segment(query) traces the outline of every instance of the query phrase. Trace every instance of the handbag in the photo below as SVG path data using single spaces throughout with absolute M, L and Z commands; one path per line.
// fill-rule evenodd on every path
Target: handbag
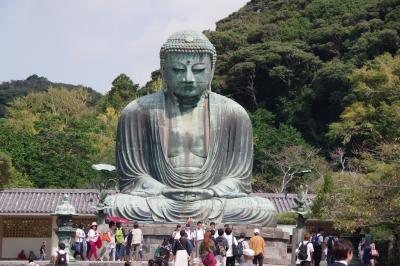
M 232 254 L 234 257 L 238 257 L 239 254 L 237 245 L 235 244 L 235 240 L 233 235 L 231 233 L 232 243 Z
M 213 266 L 217 264 L 216 259 L 215 261 L 215 257 L 213 253 L 214 252 L 209 252 L 208 254 L 202 261 L 204 265 L 205 266 Z
M 101 238 L 103 241 L 110 242 L 111 240 L 110 236 L 109 236 L 108 232 L 107 232 L 103 233 L 103 234 Z
M 102 246 L 102 241 L 101 237 L 98 237 L 96 242 L 96 246 L 99 250 Z
M 378 251 L 376 249 L 374 244 L 371 244 L 371 256 L 374 257 L 378 257 L 379 255 Z

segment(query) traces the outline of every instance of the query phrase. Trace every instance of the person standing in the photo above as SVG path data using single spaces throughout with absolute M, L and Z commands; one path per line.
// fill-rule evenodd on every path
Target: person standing
M 99 260 L 103 260 L 104 257 L 107 257 L 107 260 L 110 261 L 115 261 L 116 246 L 115 237 L 115 222 L 111 221 L 108 226 L 109 227 L 107 231 L 103 234 L 102 240 L 106 242 L 106 250 L 102 255 Z
M 199 250 L 198 257 L 200 257 L 202 261 L 205 266 L 211 266 L 216 265 L 217 262 L 215 258 L 216 251 L 216 247 L 214 243 L 213 238 L 210 231 L 209 231 L 205 233 L 204 238 L 204 239 L 200 244 Z
M 46 254 L 46 241 L 43 241 L 41 246 L 40 249 L 40 255 L 39 259 L 41 260 L 45 260 Z
M 181 229 L 181 225 L 179 224 L 177 224 L 175 231 L 174 230 L 171 236 L 173 240 L 176 240 L 180 238 L 182 236 L 180 235 Z
M 218 229 L 217 231 L 215 222 L 211 222 L 210 225 L 209 231 L 212 232 L 213 239 L 215 240 L 218 236 Z
M 139 261 L 139 253 L 140 249 L 143 244 L 143 235 L 142 231 L 139 227 L 139 226 L 138 222 L 135 222 L 133 227 L 134 227 L 132 231 L 132 246 L 134 254 L 134 259 L 135 261 Z
M 332 265 L 333 266 L 345 266 L 349 265 L 352 260 L 353 255 L 352 250 L 353 252 L 353 247 L 352 243 L 348 240 L 343 239 L 339 239 L 333 249 L 333 256 L 334 256 L 336 260 Z
M 193 231 L 190 225 L 191 224 L 186 224 L 185 231 L 186 234 L 185 235 L 190 242 L 191 240 L 192 246 L 195 246 L 195 238 L 194 229 Z
M 116 225 L 115 235 L 116 247 L 116 260 L 120 262 L 124 255 L 124 245 L 125 235 L 123 230 L 121 226 L 121 223 L 117 222 Z
M 240 265 L 241 266 L 242 266 L 245 264 L 244 251 L 246 249 L 250 249 L 249 245 L 245 238 L 247 237 L 243 231 L 241 234 L 240 232 L 238 243 L 238 258 L 237 258 Z M 253 253 L 251 256 L 252 258 L 254 255 L 254 250 Z M 252 259 L 254 259 L 253 257 Z
M 84 240 L 86 237 L 86 235 L 83 229 L 84 229 L 84 225 L 82 224 L 80 224 L 77 229 L 75 233 L 75 251 L 73 255 L 73 256 L 76 260 L 76 256 L 79 255 L 81 260 L 84 260 Z
M 251 237 L 249 244 L 250 249 L 254 250 L 255 254 L 254 257 L 253 264 L 261 266 L 263 266 L 264 251 L 265 247 L 265 243 L 264 239 L 260 236 L 260 232 L 258 228 L 254 229 L 254 235 L 255 236 Z
M 196 227 L 194 234 L 196 250 L 196 257 L 200 258 L 200 246 L 204 239 L 205 234 L 205 230 L 203 229 L 203 225 L 201 221 L 198 221 Z
M 225 233 L 228 244 L 228 248 L 226 256 L 227 256 L 227 261 L 226 265 L 229 266 L 235 266 L 235 256 L 234 251 L 237 250 L 238 243 L 232 232 L 232 228 L 228 227 L 225 229 Z
M 318 233 L 312 238 L 312 242 L 314 250 L 313 257 L 314 262 L 314 266 L 319 266 L 322 256 L 322 245 L 324 242 L 324 240 L 323 235 L 324 231 L 321 227 L 318 231 Z
M 325 241 L 327 249 L 327 265 L 329 266 L 334 263 L 333 250 L 335 243 L 335 236 L 334 236 L 331 234 L 330 234 L 326 237 Z
M 229 249 L 228 242 L 224 235 L 225 234 L 224 229 L 220 228 L 219 230 L 218 228 L 218 236 L 215 240 L 216 248 L 216 254 L 217 256 L 215 257 L 217 261 L 218 261 L 220 266 L 226 266 L 226 257 L 228 249 Z
M 185 230 L 181 230 L 180 233 L 180 238 L 175 240 L 173 248 L 174 261 L 174 265 L 177 266 L 188 266 L 189 264 L 189 259 L 192 252 L 193 247 L 191 243 L 185 236 L 186 233 Z
M 312 260 L 314 249 L 312 244 L 310 240 L 311 236 L 308 232 L 305 232 L 303 237 L 303 241 L 300 242 L 296 250 L 297 260 L 296 265 L 305 266 L 311 266 L 312 264 Z
M 89 253 L 88 260 L 90 260 L 93 255 L 95 259 L 95 260 L 99 260 L 99 258 L 97 254 L 97 243 L 99 236 L 99 234 L 97 230 L 97 226 L 98 226 L 96 222 L 93 222 L 90 227 L 90 229 L 88 233 L 88 239 L 90 247 L 90 251 Z
M 252 249 L 248 249 L 248 248 L 243 250 L 244 262 L 240 265 L 243 266 L 254 266 L 253 262 L 255 253 Z
M 68 255 L 65 250 L 65 245 L 64 243 L 60 243 L 59 246 L 59 248 L 54 255 L 55 255 L 55 266 L 67 266 L 69 262 L 69 258 Z
M 155 258 L 162 261 L 161 262 L 162 266 L 168 266 L 169 258 L 170 258 L 170 254 L 172 250 L 171 244 L 169 243 L 169 239 L 167 238 L 165 238 L 159 248 L 159 258 Z

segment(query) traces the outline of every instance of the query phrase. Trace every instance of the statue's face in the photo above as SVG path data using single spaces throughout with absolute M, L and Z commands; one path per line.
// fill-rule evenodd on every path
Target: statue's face
M 211 57 L 209 54 L 203 53 L 198 54 L 192 53 L 185 53 L 171 52 L 166 54 L 165 61 L 163 68 L 163 77 L 168 89 L 175 95 L 179 97 L 197 97 L 202 95 L 208 88 L 210 84 L 212 76 Z

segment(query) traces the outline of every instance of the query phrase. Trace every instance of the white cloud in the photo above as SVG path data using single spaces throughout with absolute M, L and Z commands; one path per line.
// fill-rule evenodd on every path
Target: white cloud
M 215 22 L 223 18 L 242 7 L 247 1 L 243 0 L 172 0 L 168 1 L 160 0 L 137 1 L 131 0 L 64 0 L 60 1 L 48 0 L 24 0 L 20 1 L 8 0 L 1 0 L 0 5 L 0 35 L 2 40 L 0 44 L 0 81 L 23 79 L 34 73 L 44 76 L 53 81 L 87 85 L 101 92 L 107 92 L 113 79 L 120 73 L 126 73 L 136 82 L 142 85 L 149 80 L 151 71 L 157 69 L 159 65 L 158 55 L 159 49 L 168 36 L 177 30 L 186 29 L 192 29 L 200 31 L 215 28 Z

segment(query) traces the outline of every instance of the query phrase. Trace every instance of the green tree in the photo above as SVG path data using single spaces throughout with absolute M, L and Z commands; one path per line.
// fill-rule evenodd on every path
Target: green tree
M 354 147 L 372 147 L 384 141 L 392 142 L 397 140 L 400 136 L 400 116 L 398 111 L 400 107 L 400 56 L 392 57 L 389 53 L 376 58 L 365 66 L 359 69 L 354 70 L 349 77 L 352 85 L 352 92 L 348 97 L 351 103 L 344 111 L 341 115 L 341 121 L 333 123 L 329 126 L 330 129 L 328 135 L 331 139 L 340 141 L 344 144 Z
M 138 92 L 139 86 L 138 84 L 134 84 L 132 80 L 125 74 L 121 74 L 115 78 L 112 83 L 112 86 L 110 90 L 97 104 L 99 111 L 103 112 L 109 107 L 113 108 L 119 112 L 131 101 L 138 97 Z
M 5 153 L 0 151 L 0 189 L 3 188 L 27 188 L 32 187 L 33 184 L 28 179 L 26 176 L 19 172 L 13 167 L 10 156 Z
M 78 187 L 95 177 L 95 172 L 89 167 L 93 163 L 92 157 L 98 153 L 96 142 L 100 127 L 99 122 L 96 118 L 92 108 L 88 106 L 89 97 L 86 91 L 68 90 L 64 88 L 50 88 L 48 92 L 32 93 L 23 98 L 14 100 L 8 110 L 7 119 L 0 120 L 0 147 L 11 156 L 14 167 L 23 175 L 28 177 L 35 187 Z

